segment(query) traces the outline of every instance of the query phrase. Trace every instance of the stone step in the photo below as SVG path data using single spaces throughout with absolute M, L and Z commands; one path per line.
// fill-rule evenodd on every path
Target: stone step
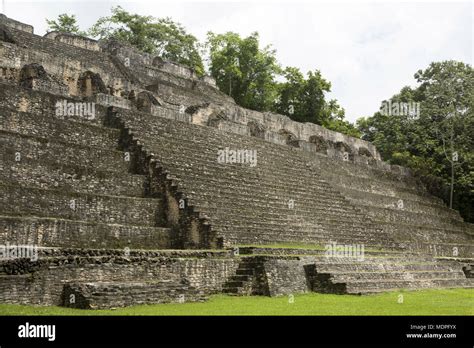
M 339 161 L 337 166 L 333 166 L 334 160 L 326 156 L 318 155 L 320 156 L 313 156 L 313 160 L 321 170 L 331 168 L 332 175 L 336 175 L 345 178 L 351 178 L 357 183 L 358 180 L 365 180 L 378 187 L 386 186 L 387 188 L 392 187 L 404 191 L 413 193 L 418 196 L 423 196 L 428 198 L 434 202 L 442 202 L 439 198 L 429 195 L 425 188 L 417 184 L 413 178 L 402 177 L 389 173 L 384 170 L 374 166 L 362 165 L 350 162 L 343 161 Z
M 418 279 L 414 280 L 398 280 L 370 281 L 352 282 L 346 283 L 346 291 L 351 294 L 380 292 L 393 291 L 404 289 L 417 290 L 415 289 L 446 288 L 474 288 L 474 282 L 467 279 Z
M 217 225 L 253 228 L 258 228 L 263 227 L 280 230 L 282 234 L 287 233 L 292 233 L 304 231 L 324 235 L 336 232 L 338 228 L 345 230 L 338 233 L 355 236 L 369 235 L 388 238 L 382 231 L 369 224 L 363 224 L 357 221 L 353 222 L 349 219 L 339 218 L 336 216 L 325 216 L 321 215 L 316 217 L 302 215 L 298 216 L 277 217 L 270 214 L 266 215 L 260 211 L 258 215 L 251 215 L 237 211 L 224 211 L 222 215 L 216 214 L 209 218 L 211 224 Z M 243 217 L 247 217 L 246 221 L 241 220 Z
M 240 281 L 233 280 L 226 282 L 226 288 L 230 287 L 231 288 L 238 288 L 243 286 L 244 285 L 244 281 Z
M 158 220 L 160 209 L 160 199 L 100 195 L 72 192 L 65 192 L 57 190 L 48 190 L 19 186 L 9 186 L 0 184 L 0 190 L 2 194 L 0 201 L 0 211 L 6 215 L 14 215 L 48 217 L 103 223 L 113 223 L 146 226 L 155 226 Z
M 278 175 L 286 170 L 285 169 L 276 167 L 273 168 L 274 174 L 269 174 L 270 169 L 259 167 L 254 168 L 250 167 L 246 168 L 242 167 L 238 168 L 221 166 L 217 163 L 203 164 L 203 162 L 195 158 L 186 161 L 186 157 L 177 153 L 168 155 L 170 160 L 158 160 L 158 163 L 162 163 L 169 174 L 169 179 L 174 179 L 184 185 L 192 185 L 196 179 L 202 182 L 211 184 L 215 182 L 225 186 L 228 182 L 231 186 L 239 186 L 243 188 L 253 187 L 258 191 L 261 187 L 255 187 L 256 183 L 266 187 L 272 188 L 283 193 L 288 197 L 292 197 L 301 195 L 305 196 L 311 192 L 315 192 L 322 197 L 343 199 L 343 196 L 335 190 L 329 187 L 327 183 L 314 176 L 305 179 L 301 177 L 295 182 L 296 172 L 290 171 L 295 175 Z M 307 186 L 306 190 L 303 189 L 302 185 Z M 175 159 L 180 158 L 179 162 Z
M 211 173 L 217 169 L 231 172 L 259 173 L 260 179 L 264 179 L 285 182 L 289 179 L 296 179 L 290 174 L 298 172 L 300 180 L 307 179 L 321 185 L 324 183 L 317 173 L 309 170 L 307 163 L 303 159 L 295 160 L 288 162 L 281 158 L 281 154 L 275 153 L 266 149 L 261 149 L 259 158 L 257 152 L 257 162 L 255 166 L 250 166 L 249 164 L 221 163 L 218 162 L 218 151 L 222 149 L 224 145 L 220 144 L 212 145 L 208 144 L 201 147 L 194 143 L 187 143 L 173 137 L 159 138 L 155 135 L 147 137 L 138 137 L 139 141 L 152 152 L 157 160 L 173 164 L 170 160 L 179 155 L 188 162 L 193 164 L 193 169 L 203 169 L 203 172 L 207 172 Z M 270 170 L 278 168 L 278 175 Z M 323 187 L 330 189 L 326 182 Z
M 401 272 L 424 271 L 445 271 L 450 270 L 455 271 L 459 270 L 459 265 L 454 265 L 450 266 L 436 262 L 410 262 L 404 263 L 391 261 L 391 263 L 384 262 L 376 263 L 357 263 L 355 262 L 326 264 L 318 263 L 316 265 L 316 269 L 318 273 L 352 272 L 356 273 L 361 272 Z
M 148 249 L 171 248 L 173 244 L 173 236 L 170 228 L 100 223 L 52 218 L 16 216 L 0 216 L 0 244 L 8 243 L 12 245 L 30 245 L 52 247 L 83 248 L 105 248 L 110 249 L 127 247 Z
M 250 268 L 241 268 L 239 267 L 236 271 L 236 275 L 249 276 L 253 276 L 254 274 L 254 269 Z
M 237 244 L 243 242 L 247 244 L 263 245 L 267 244 L 290 243 L 300 242 L 305 243 L 321 243 L 328 244 L 334 242 L 339 244 L 350 245 L 380 246 L 389 247 L 396 247 L 395 243 L 389 239 L 377 238 L 373 236 L 356 235 L 354 234 L 349 235 L 333 230 L 324 232 L 320 232 L 309 229 L 304 229 L 290 233 L 286 233 L 278 229 L 265 226 L 239 226 L 210 224 L 220 236 L 220 230 L 227 228 L 233 230 L 226 234 L 227 242 Z
M 400 222 L 406 224 L 414 224 L 416 225 L 421 224 L 429 226 L 433 224 L 435 227 L 449 229 L 455 228 L 461 230 L 467 230 L 470 226 L 457 220 L 435 217 L 437 216 L 423 213 L 416 213 L 405 210 L 397 210 L 373 206 L 366 203 L 362 205 L 362 202 L 358 207 L 365 212 L 375 220 L 377 220 L 394 223 Z
M 359 165 L 354 164 L 352 167 L 358 167 L 351 172 L 351 168 L 338 168 L 333 171 L 329 172 L 327 167 L 322 169 L 325 178 L 336 186 L 356 189 L 364 191 L 367 190 L 378 194 L 390 196 L 401 196 L 404 198 L 427 203 L 432 205 L 445 207 L 446 205 L 441 199 L 430 194 L 422 183 L 417 179 L 407 176 L 399 176 L 388 173 L 382 174 L 372 172 L 372 167 L 362 167 L 362 171 Z
M 120 175 L 114 170 L 97 170 L 96 168 L 83 166 L 79 164 L 59 164 L 58 162 L 29 160 L 17 162 L 9 158 L 0 163 L 0 179 L 4 184 L 25 186 L 46 189 L 51 189 L 108 195 L 114 195 L 138 197 L 143 197 L 144 193 L 144 183 L 145 177 L 142 175 L 135 175 L 124 172 Z
M 74 264 L 92 264 L 90 265 L 114 263 L 118 265 L 122 265 L 127 264 L 131 265 L 135 263 L 140 264 L 144 261 L 155 262 L 166 259 L 187 259 L 191 260 L 202 259 L 207 259 L 212 262 L 217 260 L 230 259 L 234 257 L 231 250 L 221 249 L 204 250 L 194 249 L 151 249 L 143 248 L 135 249 L 131 248 L 124 250 L 124 248 L 94 248 L 72 247 L 49 247 L 37 246 L 38 258 L 45 264 L 42 266 L 59 265 L 63 262 Z M 3 262 L 10 262 L 7 257 L 0 260 L 0 264 Z M 127 263 L 123 263 L 124 259 L 126 259 Z
M 298 247 L 270 245 L 268 246 L 251 246 L 241 245 L 237 246 L 240 255 L 256 255 L 260 254 L 271 255 L 303 255 L 324 257 L 327 249 L 325 245 L 309 245 L 305 247 L 303 243 Z M 364 247 L 364 254 L 368 257 L 392 257 L 403 258 L 407 256 L 417 256 L 424 255 L 420 253 L 408 252 L 405 250 L 398 250 L 382 249 L 378 250 L 367 247 Z M 429 256 L 432 260 L 432 256 Z
M 345 172 L 341 174 L 324 166 L 319 169 L 324 171 L 324 178 L 329 182 L 339 189 L 348 189 L 357 190 L 365 192 L 369 192 L 390 197 L 397 197 L 437 207 L 447 208 L 442 200 L 437 197 L 426 195 L 426 193 L 420 192 L 403 187 L 397 186 L 398 181 L 390 180 L 381 181 L 374 177 L 369 178 L 357 176 L 350 173 Z
M 440 211 L 436 211 L 433 209 L 425 208 L 427 209 L 417 209 L 410 205 L 405 202 L 403 204 L 403 208 L 399 208 L 396 206 L 397 202 L 392 202 L 392 204 L 379 204 L 375 201 L 372 201 L 370 195 L 367 195 L 366 199 L 359 198 L 355 199 L 355 198 L 348 195 L 344 196 L 355 206 L 360 208 L 362 210 L 370 210 L 371 208 L 380 209 L 390 210 L 396 214 L 406 212 L 415 216 L 417 215 L 425 221 L 440 222 L 452 221 L 453 224 L 464 225 L 464 221 L 457 215 L 443 209 L 437 209 Z
M 195 211 L 199 211 L 216 214 L 221 216 L 232 215 L 237 211 L 239 215 L 248 214 L 249 219 L 273 219 L 278 222 L 282 221 L 289 222 L 295 222 L 309 217 L 315 223 L 328 220 L 334 221 L 349 222 L 354 226 L 360 226 L 362 223 L 366 227 L 370 225 L 374 226 L 376 225 L 355 210 L 347 209 L 333 209 L 329 207 L 325 207 L 324 203 L 315 199 L 313 202 L 314 206 L 303 204 L 304 208 L 289 208 L 288 205 L 270 198 L 266 199 L 254 199 L 250 196 L 242 196 L 234 195 L 225 197 L 219 195 L 216 200 L 217 206 L 206 203 L 213 198 L 213 195 L 198 195 L 194 194 L 188 198 L 188 204 L 192 205 Z M 237 202 L 234 206 L 233 202 Z
M 407 199 L 402 199 L 399 197 L 388 196 L 370 192 L 344 188 L 341 193 L 356 205 L 363 204 L 369 204 L 375 206 L 393 209 L 398 209 L 397 206 L 400 200 L 403 205 L 403 209 L 417 213 L 425 213 L 425 214 L 438 216 L 441 218 L 445 218 L 454 219 L 463 222 L 463 220 L 457 211 L 450 209 L 446 206 L 435 205 L 421 201 L 415 201 Z
M 223 293 L 231 295 L 237 295 L 241 294 L 241 289 L 238 287 L 224 287 L 222 290 Z
M 150 121 L 139 117 L 144 114 L 139 114 L 133 113 L 133 116 L 127 111 L 120 110 L 120 117 L 125 121 L 126 125 L 134 134 L 135 138 L 146 144 L 148 142 L 163 150 L 168 150 L 165 145 L 172 141 L 184 149 L 199 149 L 199 153 L 217 161 L 217 150 L 224 148 L 234 141 L 236 145 L 246 146 L 248 148 L 263 151 L 263 155 L 260 156 L 262 164 L 273 165 L 275 158 L 281 159 L 280 165 L 285 165 L 289 167 L 295 164 L 306 166 L 307 159 L 297 157 L 294 151 L 286 146 L 280 146 L 268 143 L 262 140 L 251 137 L 229 137 L 233 134 L 222 132 L 217 132 L 211 128 L 201 127 L 198 129 L 196 125 L 181 123 L 180 122 L 174 123 L 169 120 L 158 120 L 154 119 L 153 124 L 145 126 L 143 125 Z M 193 134 L 193 138 L 189 140 L 189 134 Z M 159 151 L 154 154 L 159 156 Z M 268 159 L 265 155 L 271 155 Z
M 328 233 L 324 234 L 320 233 L 283 233 L 281 229 L 278 230 L 261 227 L 257 229 L 246 226 L 233 226 L 231 231 L 229 226 L 221 225 L 213 225 L 212 228 L 216 231 L 219 236 L 225 236 L 226 245 L 247 244 L 258 245 L 301 242 L 304 243 L 327 244 L 333 242 L 340 244 L 364 244 L 367 246 L 385 248 L 395 248 L 399 246 L 392 241 L 381 238 L 376 239 L 362 236 L 344 236 L 344 234 L 335 235 Z
M 16 133 L 11 133 L 0 130 L 0 148 L 2 151 L 2 162 L 8 162 L 15 161 L 25 163 L 32 161 L 34 163 L 51 163 L 51 165 L 74 165 L 79 163 L 83 166 L 95 168 L 100 171 L 113 171 L 121 173 L 127 173 L 132 159 L 125 156 L 123 152 L 116 150 L 112 150 L 89 146 L 81 146 L 48 139 L 27 136 Z
M 462 270 L 457 271 L 441 271 L 397 272 L 369 272 L 347 273 L 340 272 L 331 274 L 330 280 L 336 283 L 370 280 L 380 280 L 380 281 L 397 279 L 411 281 L 411 280 L 426 279 L 464 279 L 466 278 Z
M 161 131 L 163 128 L 160 128 Z M 195 145 L 194 143 L 193 146 Z
M 0 80 L 0 100 L 8 101 L 8 103 L 1 106 L 11 109 L 36 115 L 46 115 L 43 117 L 53 116 L 56 112 L 56 102 L 65 100 L 72 103 L 77 102 L 81 103 L 90 100 L 86 100 L 82 98 L 74 97 L 59 96 L 51 93 L 21 87 L 16 84 L 6 83 Z M 102 126 L 107 112 L 107 107 L 96 103 L 95 108 L 95 119 L 85 118 L 68 118 L 67 121 L 80 121 L 80 122 L 98 126 Z
M 52 113 L 45 114 L 41 113 L 33 113 L 21 112 L 15 109 L 0 107 L 0 130 L 40 138 L 72 144 L 80 146 L 89 146 L 110 149 L 117 149 L 120 132 L 119 130 L 96 125 L 89 122 L 81 122 L 80 119 L 73 117 L 65 117 L 61 118 Z
M 159 281 L 157 282 L 100 282 L 68 283 L 64 285 L 63 296 L 64 299 L 63 306 L 75 308 L 88 309 L 99 309 L 121 307 L 146 304 L 194 302 L 208 300 L 204 293 L 188 285 L 170 282 Z
M 234 275 L 230 278 L 230 281 L 240 282 L 242 283 L 248 281 L 250 277 L 250 275 L 246 274 L 242 274 L 236 273 L 236 275 Z
M 261 179 L 257 174 L 245 176 L 245 182 L 240 175 L 240 182 L 237 177 L 227 171 L 223 171 L 214 173 L 199 173 L 195 168 L 191 169 L 181 168 L 171 165 L 169 170 L 174 174 L 167 176 L 185 190 L 194 191 L 197 186 L 205 184 L 215 191 L 219 192 L 232 191 L 235 193 L 249 193 L 254 192 L 257 197 L 261 193 L 267 197 L 269 193 L 273 196 L 279 196 L 282 203 L 288 205 L 288 201 L 292 199 L 301 206 L 301 200 L 306 199 L 325 199 L 336 208 L 338 203 L 340 204 L 349 202 L 344 197 L 333 190 L 329 190 L 320 186 L 315 182 L 307 182 L 307 189 L 305 190 L 301 187 L 302 181 L 300 184 L 287 182 L 286 186 L 283 182 L 276 182 L 271 180 Z M 257 184 L 261 185 L 256 187 Z
M 437 244 L 447 244 L 452 243 L 453 245 L 468 244 L 473 242 L 474 238 L 463 229 L 452 225 L 441 227 L 437 225 L 428 225 L 419 223 L 415 224 L 414 223 L 392 222 L 374 220 L 374 222 L 390 235 L 401 241 L 405 241 L 407 245 L 420 244 L 420 243 Z

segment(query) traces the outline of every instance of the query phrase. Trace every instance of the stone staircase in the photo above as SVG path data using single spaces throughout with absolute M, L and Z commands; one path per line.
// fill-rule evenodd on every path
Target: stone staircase
M 408 248 L 431 252 L 438 256 L 459 257 L 463 256 L 469 258 L 474 258 L 474 228 L 472 224 L 465 223 L 457 211 L 448 208 L 440 199 L 430 195 L 421 184 L 410 178 L 392 175 L 370 166 L 338 161 L 339 166 L 328 167 L 334 162 L 324 156 L 312 156 L 313 169 L 322 175 L 337 190 L 356 207 L 371 217 L 372 221 L 388 233 L 399 243 Z
M 239 265 L 234 275 L 228 279 L 228 280 L 223 286 L 223 293 L 231 295 L 257 295 L 258 293 L 255 289 L 255 285 L 257 282 L 256 275 L 257 273 L 256 268 L 259 267 L 259 264 L 254 262 L 251 258 L 243 258 L 239 263 Z
M 286 146 L 271 144 L 256 138 L 238 136 L 214 129 L 176 121 L 168 118 L 161 119 L 149 114 L 116 109 L 111 115 L 129 133 L 132 140 L 165 171 L 179 191 L 184 193 L 189 204 L 197 211 L 204 213 L 219 238 L 223 239 L 223 245 L 296 241 L 307 242 L 323 242 L 335 239 L 346 242 L 391 245 L 395 244 L 390 237 L 372 224 L 369 217 L 357 210 L 342 196 L 308 167 L 303 158 Z M 258 165 L 254 167 L 240 164 L 220 164 L 217 160 L 218 151 L 227 147 L 238 149 L 255 149 L 258 154 Z M 286 226 L 285 231 L 280 230 L 282 225 Z M 162 111 L 172 113 L 171 109 Z M 345 232 L 351 230 L 350 235 Z
M 429 254 L 411 253 L 406 251 L 384 250 L 369 250 L 359 257 L 329 257 L 324 250 L 298 249 L 271 247 L 246 247 L 241 249 L 243 257 L 235 276 L 226 284 L 224 291 L 231 294 L 242 295 L 254 294 L 267 295 L 274 293 L 287 293 L 279 288 L 281 283 L 289 282 L 311 291 L 325 293 L 348 294 L 367 294 L 379 292 L 433 288 L 474 288 L 474 282 L 466 277 L 464 267 L 469 268 L 469 260 L 465 260 L 462 264 L 455 260 L 436 258 Z M 287 279 L 279 273 L 274 266 L 274 262 L 283 262 L 288 271 L 297 275 Z M 237 276 L 244 273 L 244 277 Z M 282 261 L 283 256 L 286 260 Z

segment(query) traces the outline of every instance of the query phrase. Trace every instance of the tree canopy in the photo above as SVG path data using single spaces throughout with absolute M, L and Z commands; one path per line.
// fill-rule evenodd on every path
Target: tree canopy
M 99 18 L 95 24 L 89 29 L 88 34 L 99 39 L 114 38 L 118 40 L 129 44 L 144 52 L 156 54 L 164 59 L 173 61 L 187 66 L 193 69 L 199 74 L 204 74 L 204 69 L 203 64 L 199 50 L 199 44 L 197 39 L 186 31 L 184 27 L 170 18 L 155 18 L 151 16 L 145 16 L 129 13 L 119 6 L 112 8 L 112 12 L 111 16 Z
M 245 38 L 241 38 L 238 34 L 232 32 L 228 32 L 224 34 L 215 34 L 209 31 L 206 45 L 209 51 L 209 69 L 211 74 L 215 79 L 220 90 L 233 97 L 237 104 L 252 109 L 262 111 L 270 110 L 276 96 L 276 90 L 275 77 L 281 71 L 276 59 L 275 52 L 269 46 L 262 48 L 259 47 L 259 36 L 256 32 Z
M 58 16 L 57 20 L 50 20 L 46 19 L 48 26 L 47 32 L 56 31 L 66 33 L 70 33 L 80 35 L 85 35 L 87 34 L 79 29 L 75 15 L 69 15 L 65 13 Z
M 209 61 L 210 73 L 215 79 L 220 90 L 229 95 L 241 106 L 260 111 L 272 111 L 289 116 L 293 120 L 301 122 L 312 122 L 343 133 L 358 137 L 360 133 L 355 127 L 344 119 L 345 115 L 344 109 L 340 107 L 336 100 L 326 100 L 326 93 L 331 91 L 331 83 L 324 79 L 319 70 L 309 71 L 306 78 L 297 67 L 281 68 L 276 59 L 276 51 L 269 46 L 260 48 L 258 32 L 242 39 L 237 33 L 216 34 L 209 32 L 206 46 L 209 51 Z M 282 78 L 282 82 L 277 78 Z
M 451 171 L 454 167 L 454 207 L 460 210 L 466 219 L 473 221 L 472 201 L 474 200 L 474 133 L 474 74 L 471 66 L 457 61 L 432 62 L 426 70 L 420 70 L 413 76 L 419 84 L 417 88 L 405 87 L 390 99 L 391 103 L 419 103 L 420 111 L 418 117 L 408 114 L 389 115 L 381 109 L 371 117 L 358 119 L 357 126 L 363 135 L 363 139 L 374 142 L 384 159 L 392 163 L 412 168 L 432 186 L 432 190 L 437 192 L 448 202 L 451 177 Z

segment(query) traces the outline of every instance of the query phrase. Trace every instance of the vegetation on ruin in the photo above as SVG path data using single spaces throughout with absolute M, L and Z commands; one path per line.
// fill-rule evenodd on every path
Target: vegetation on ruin
M 216 80 L 218 88 L 223 92 L 233 97 L 238 105 L 254 110 L 278 112 L 300 122 L 310 122 L 321 125 L 329 129 L 360 138 L 360 133 L 357 128 L 345 119 L 345 112 L 335 99 L 327 100 L 326 96 L 331 90 L 331 83 L 324 78 L 319 70 L 309 71 L 306 77 L 295 67 L 282 68 L 277 60 L 276 51 L 269 46 L 261 47 L 257 31 L 243 39 L 238 33 L 229 32 L 222 34 L 209 33 L 205 43 L 199 43 L 195 37 L 187 32 L 183 26 L 169 18 L 157 18 L 130 13 L 119 6 L 112 8 L 112 16 L 102 17 L 87 31 L 87 35 L 99 39 L 113 38 L 133 46 L 144 52 L 156 54 L 164 59 L 176 62 L 191 68 L 199 75 L 204 74 L 203 57 L 208 57 L 209 72 Z M 61 14 L 57 21 L 47 20 L 50 30 L 80 34 L 74 15 Z
M 208 302 L 198 303 L 143 305 L 111 310 L 83 310 L 60 307 L 41 307 L 5 304 L 0 304 L 0 315 L 474 315 L 474 291 L 470 289 L 445 289 L 443 290 L 431 290 L 391 292 L 366 296 L 323 294 L 313 293 L 269 298 L 256 296 L 246 297 L 238 297 L 222 295 L 212 296 Z
M 321 125 L 329 129 L 341 132 L 352 136 L 359 137 L 360 133 L 352 124 L 345 120 L 345 112 L 335 99 L 327 100 L 326 96 L 331 90 L 331 83 L 324 78 L 319 70 L 309 71 L 306 77 L 297 67 L 290 67 L 282 68 L 277 61 L 276 52 L 270 46 L 260 47 L 259 36 L 256 31 L 244 39 L 237 33 L 229 32 L 222 34 L 216 34 L 209 31 L 206 47 L 209 51 L 209 72 L 216 80 L 218 86 L 221 91 L 233 97 L 237 104 L 250 109 L 261 111 L 271 111 L 285 115 L 298 122 L 309 122 Z
M 188 33 L 182 25 L 174 21 L 170 18 L 156 18 L 152 16 L 143 16 L 127 12 L 121 6 L 117 6 L 111 8 L 111 15 L 99 18 L 95 24 L 86 32 L 80 32 L 75 15 L 60 14 L 57 20 L 46 20 L 48 25 L 48 31 L 57 31 L 70 33 L 93 37 L 99 39 L 115 39 L 124 43 L 131 45 L 144 52 L 158 55 L 164 59 L 185 65 L 191 68 L 199 75 L 204 74 L 204 68 L 200 53 L 198 40 L 192 35 Z
M 57 20 L 46 20 L 48 27 L 48 32 L 55 31 L 80 35 L 84 36 L 88 34 L 82 31 L 81 31 L 77 23 L 77 19 L 76 19 L 75 15 L 69 15 L 65 13 L 58 16 Z

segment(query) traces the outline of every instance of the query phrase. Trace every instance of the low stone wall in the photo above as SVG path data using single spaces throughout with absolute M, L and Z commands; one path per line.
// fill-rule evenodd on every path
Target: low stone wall
M 309 291 L 307 279 L 304 266 L 309 264 L 314 263 L 314 258 L 309 257 L 297 258 L 277 258 L 269 259 L 263 262 L 265 275 L 267 281 L 268 291 L 270 296 L 275 296 L 292 294 L 303 293 Z
M 153 70 L 158 70 L 189 80 L 202 83 L 215 87 L 216 83 L 212 77 L 208 76 L 199 76 L 191 69 L 176 63 L 164 60 L 157 56 L 143 52 L 139 52 L 134 48 L 116 40 L 108 40 L 99 42 L 100 47 L 105 51 L 109 52 L 120 60 L 125 66 L 133 71 L 143 72 L 146 75 L 153 75 Z
M 186 254 L 181 257 L 151 257 L 145 254 L 140 256 L 125 255 L 123 250 L 111 251 L 102 251 L 90 250 L 87 256 L 77 256 L 75 251 L 71 252 L 70 256 L 58 257 L 41 257 L 35 262 L 22 259 L 18 260 L 0 262 L 0 303 L 9 303 L 43 305 L 62 305 L 64 302 L 62 297 L 64 285 L 71 283 L 118 282 L 139 282 L 160 281 L 178 284 L 184 283 L 191 287 L 199 289 L 204 294 L 211 294 L 220 292 L 226 279 L 234 274 L 239 263 L 234 258 L 185 258 Z M 13 262 L 26 264 L 14 268 Z
M 70 45 L 90 50 L 95 51 L 100 51 L 100 47 L 98 41 L 85 37 L 77 35 L 67 33 L 63 33 L 55 31 L 53 31 L 44 35 L 44 37 L 64 43 Z
M 105 282 L 89 283 L 69 283 L 64 286 L 63 297 L 63 305 L 67 307 L 86 309 L 98 309 L 113 308 L 145 304 L 170 303 L 178 303 L 202 301 L 207 299 L 203 292 L 196 289 L 185 284 L 176 284 L 172 282 Z
M 28 33 L 33 34 L 34 29 L 33 26 L 14 20 L 13 19 L 9 18 L 3 14 L 0 14 L 0 24 L 3 24 L 16 29 L 24 31 Z
M 0 244 L 10 243 L 12 245 L 57 246 L 84 248 L 141 248 L 145 249 L 150 248 L 170 248 L 173 243 L 171 231 L 166 228 L 97 223 L 54 218 L 10 217 L 0 220 Z

